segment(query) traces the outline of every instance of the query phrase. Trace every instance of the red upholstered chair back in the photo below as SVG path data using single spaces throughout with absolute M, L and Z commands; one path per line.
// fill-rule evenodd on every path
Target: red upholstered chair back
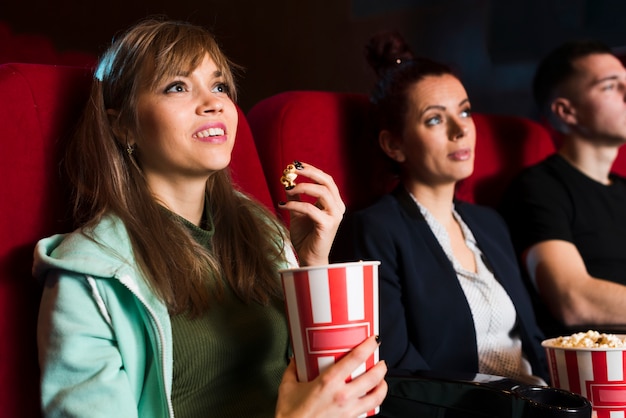
M 0 203 L 2 215 L 0 221 L 0 319 L 0 403 L 3 413 L 12 417 L 39 417 L 39 377 L 35 334 L 40 288 L 31 276 L 32 254 L 35 241 L 47 235 L 70 230 L 71 222 L 67 211 L 69 194 L 66 185 L 60 178 L 59 162 L 63 139 L 69 132 L 84 103 L 91 79 L 87 71 L 66 67 L 48 67 L 20 64 L 0 65 L 0 138 L 2 142 L 0 156 Z
M 619 151 L 618 155 L 612 166 L 612 171 L 622 176 L 626 177 L 626 146 L 622 146 Z
M 0 277 L 0 375 L 0 416 L 28 418 L 40 416 L 39 387 L 39 374 L 36 345 L 36 321 L 41 288 L 31 276 L 32 254 L 36 241 L 51 234 L 71 231 L 72 225 L 69 209 L 69 187 L 62 174 L 60 163 L 64 141 L 71 133 L 87 98 L 92 78 L 89 70 L 84 68 L 31 64 L 0 64 L 0 179 Z M 231 166 L 233 177 L 243 190 L 248 192 L 271 208 L 272 203 L 252 137 L 244 115 L 240 111 L 240 123 Z
M 548 131 L 538 123 L 526 118 L 517 116 L 473 113 L 477 134 L 474 170 L 473 175 L 459 183 L 456 196 L 460 199 L 494 207 L 498 205 L 503 193 L 513 178 L 524 168 L 540 161 L 555 152 L 554 144 Z
M 350 208 L 358 208 L 373 202 L 374 198 L 389 190 L 394 182 L 387 168 L 386 161 L 378 148 L 371 119 L 367 116 L 370 110 L 369 102 L 365 96 L 357 94 L 310 91 L 290 91 L 266 99 L 251 108 L 247 115 L 265 172 L 274 203 L 285 199 L 284 189 L 279 179 L 285 166 L 294 160 L 310 163 L 332 175 L 342 194 L 343 199 Z
M 366 96 L 362 94 L 310 91 L 290 91 L 275 95 L 260 102 L 250 109 L 247 116 L 255 138 L 274 200 L 284 199 L 284 192 L 278 180 L 285 165 L 296 158 L 317 166 L 332 175 L 340 190 L 349 210 L 358 209 L 372 202 L 392 187 L 395 182 L 386 162 L 378 148 L 370 104 Z M 480 114 L 474 113 L 474 119 L 477 131 L 476 157 L 474 174 L 458 186 L 457 197 L 468 201 L 495 206 L 512 178 L 521 168 L 539 161 L 555 150 L 547 130 L 537 123 L 520 117 Z

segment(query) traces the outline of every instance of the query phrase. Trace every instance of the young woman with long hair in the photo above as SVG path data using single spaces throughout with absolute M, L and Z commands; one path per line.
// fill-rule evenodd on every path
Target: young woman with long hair
M 291 214 L 290 234 L 263 206 L 234 188 L 227 171 L 237 127 L 236 91 L 230 62 L 223 54 L 211 34 L 199 26 L 154 18 L 135 25 L 114 41 L 99 63 L 83 118 L 67 150 L 65 164 L 75 190 L 75 217 L 79 226 L 75 232 L 43 239 L 36 248 L 34 272 L 44 283 L 38 330 L 44 415 L 49 416 L 191 417 L 356 416 L 380 404 L 386 392 L 384 362 L 347 384 L 345 379 L 377 348 L 376 339 L 369 338 L 311 383 L 297 382 L 294 364 L 288 365 L 288 330 L 277 269 L 291 266 L 327 264 L 330 247 L 345 208 L 331 177 L 305 162 L 298 173 L 312 179 L 286 191 L 287 199 L 281 206 Z M 298 200 L 300 193 L 316 198 L 316 205 Z

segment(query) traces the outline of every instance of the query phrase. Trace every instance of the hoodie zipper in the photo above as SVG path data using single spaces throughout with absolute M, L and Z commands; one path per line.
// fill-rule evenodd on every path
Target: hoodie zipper
M 161 363 L 161 369 L 162 377 L 161 382 L 163 386 L 163 390 L 166 395 L 167 406 L 170 418 L 174 418 L 174 412 L 170 394 L 167 393 L 165 386 L 165 379 L 163 375 L 166 369 L 166 361 L 164 352 L 165 342 L 163 329 L 154 311 L 147 303 L 139 293 L 134 282 L 130 276 L 124 274 L 119 280 L 142 304 L 151 318 L 153 323 L 157 330 L 159 346 L 159 351 Z

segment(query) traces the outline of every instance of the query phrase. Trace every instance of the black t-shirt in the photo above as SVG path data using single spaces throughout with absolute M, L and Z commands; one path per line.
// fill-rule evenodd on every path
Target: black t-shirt
M 571 242 L 576 246 L 582 257 L 590 275 L 626 285 L 626 178 L 611 174 L 611 185 L 604 185 L 589 178 L 570 164 L 560 155 L 554 154 L 542 162 L 524 171 L 512 184 L 504 196 L 501 211 L 510 228 L 514 244 L 518 255 L 539 242 L 556 239 Z M 547 334 L 552 333 L 544 328 Z

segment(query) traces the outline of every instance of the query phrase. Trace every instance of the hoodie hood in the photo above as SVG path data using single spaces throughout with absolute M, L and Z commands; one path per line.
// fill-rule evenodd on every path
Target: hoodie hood
M 42 281 L 50 270 L 64 270 L 95 277 L 118 278 L 129 274 L 134 275 L 138 274 L 134 268 L 135 263 L 131 244 L 124 225 L 117 217 L 107 216 L 93 229 L 80 229 L 68 234 L 58 234 L 41 240 L 37 243 L 34 253 L 33 276 Z
M 136 408 L 140 416 L 174 417 L 170 399 L 172 376 L 172 344 L 171 325 L 167 307 L 150 288 L 135 264 L 129 237 L 122 221 L 115 216 L 109 215 L 100 220 L 94 228 L 79 229 L 69 234 L 52 236 L 39 241 L 35 247 L 33 274 L 44 286 L 38 328 L 38 335 L 45 341 L 52 341 L 60 335 L 64 335 L 62 342 L 75 341 L 67 336 L 82 328 L 74 323 L 95 327 L 94 336 L 111 341 L 89 346 L 104 347 L 103 354 L 106 362 L 112 356 L 125 367 L 114 367 L 116 372 L 92 373 L 91 365 L 81 370 L 82 361 L 86 361 L 85 347 L 68 345 L 55 341 L 39 354 L 50 364 L 43 375 L 42 398 L 53 410 L 58 399 L 49 399 L 51 393 L 63 402 L 70 396 L 59 396 L 55 388 L 63 384 L 68 364 L 80 366 L 71 373 L 90 373 L 85 381 L 65 389 L 69 392 L 78 389 L 81 394 L 97 389 L 113 390 L 111 385 L 122 385 L 124 393 L 117 396 L 127 409 Z M 91 416 L 91 411 L 79 402 L 75 416 Z M 102 316 L 92 315 L 80 317 L 85 312 L 93 312 L 94 306 Z M 129 384 L 119 383 L 117 371 L 125 375 L 122 380 Z M 73 357 L 69 363 L 64 363 L 64 356 Z M 98 379 L 106 380 L 105 386 L 99 386 Z M 113 349 L 119 350 L 117 355 L 110 354 Z M 147 354 L 154 355 L 150 360 L 145 359 Z

